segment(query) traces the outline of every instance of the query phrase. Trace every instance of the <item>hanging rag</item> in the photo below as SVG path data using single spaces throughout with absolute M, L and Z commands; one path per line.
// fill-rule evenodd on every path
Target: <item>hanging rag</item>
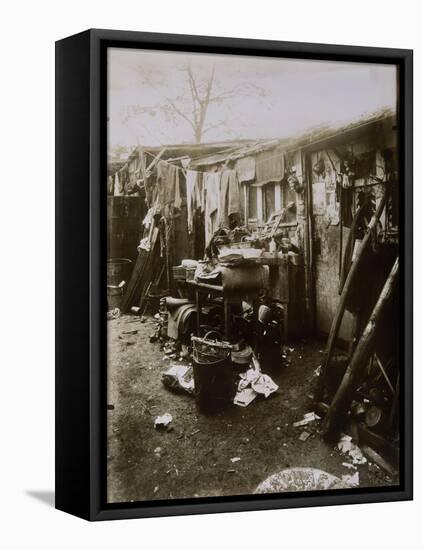
M 240 190 L 239 181 L 236 170 L 231 170 L 229 175 L 228 200 L 228 216 L 242 212 L 241 211 L 240 194 Z
M 119 177 L 118 172 L 115 173 L 114 186 L 114 196 L 120 196 L 122 195 Z
M 256 183 L 260 184 L 264 184 L 272 182 L 277 182 L 282 180 L 284 176 L 285 163 L 284 162 L 284 156 L 282 152 L 272 151 L 264 152 L 257 155 L 255 169 Z
M 113 176 L 109 175 L 108 177 L 107 184 L 107 194 L 109 195 L 113 195 L 114 193 L 114 180 Z
M 219 209 L 219 225 L 225 227 L 229 227 L 229 216 L 240 212 L 240 200 L 239 183 L 236 170 L 229 169 L 222 172 L 220 186 Z
M 205 242 L 208 244 L 218 226 L 218 214 L 219 202 L 220 184 L 221 172 L 211 172 L 204 175 L 205 195 Z
M 161 209 L 172 204 L 179 209 L 182 203 L 180 190 L 179 173 L 179 167 L 176 166 L 165 161 L 159 161 L 157 165 L 157 181 L 159 188 L 159 202 Z
M 188 170 L 186 174 L 187 203 L 187 218 L 188 232 L 192 234 L 193 226 L 193 214 L 197 206 L 196 200 L 198 172 L 190 170 Z
M 255 158 L 253 157 L 243 157 L 245 158 L 238 159 L 236 163 L 236 169 L 238 177 L 239 182 L 251 181 L 254 180 L 256 171 Z
M 180 185 L 180 172 L 178 168 L 175 166 L 171 167 L 175 169 L 171 171 L 170 172 L 171 176 L 174 180 L 175 191 L 174 206 L 176 209 L 180 209 L 182 204 L 182 199 Z

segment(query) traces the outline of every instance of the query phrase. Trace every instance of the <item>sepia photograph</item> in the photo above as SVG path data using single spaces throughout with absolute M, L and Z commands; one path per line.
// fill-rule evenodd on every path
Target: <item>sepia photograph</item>
M 400 214 L 402 197 L 399 146 L 399 66 L 392 64 L 171 51 L 125 47 L 107 47 L 107 182 L 107 259 L 107 397 L 107 504 L 328 491 L 355 491 L 365 488 L 399 488 L 401 467 L 401 363 Z

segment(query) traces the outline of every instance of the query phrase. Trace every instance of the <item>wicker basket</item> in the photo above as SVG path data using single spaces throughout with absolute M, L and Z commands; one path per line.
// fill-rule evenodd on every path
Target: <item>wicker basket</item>
M 215 331 L 210 331 L 202 338 L 193 336 L 191 337 L 193 349 L 193 355 L 196 362 L 203 363 L 213 363 L 220 360 L 225 359 L 229 356 L 232 350 L 232 346 L 229 343 L 220 341 L 219 339 L 213 340 L 209 338 L 211 334 L 216 334 L 220 339 L 220 334 Z

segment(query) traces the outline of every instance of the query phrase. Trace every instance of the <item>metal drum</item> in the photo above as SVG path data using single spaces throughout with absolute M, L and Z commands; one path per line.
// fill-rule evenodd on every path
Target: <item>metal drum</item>
M 107 284 L 109 285 L 118 286 L 122 280 L 128 282 L 131 272 L 132 266 L 132 262 L 130 259 L 122 258 L 113 258 L 107 260 Z
M 269 272 L 268 267 L 252 263 L 246 263 L 241 265 L 232 267 L 221 267 L 223 290 L 225 294 L 235 293 L 239 294 L 252 293 L 256 293 L 265 288 L 268 288 L 269 282 Z

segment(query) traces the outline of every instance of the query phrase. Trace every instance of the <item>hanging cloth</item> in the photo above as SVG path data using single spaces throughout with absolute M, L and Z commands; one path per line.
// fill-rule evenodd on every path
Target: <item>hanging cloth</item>
M 236 169 L 238 177 L 239 182 L 251 181 L 254 180 L 256 172 L 256 166 L 254 157 L 245 157 L 237 160 L 236 165 Z
M 197 195 L 196 197 L 197 189 L 197 182 L 198 176 L 196 171 L 187 170 L 186 177 L 187 203 L 187 218 L 188 232 L 192 234 L 193 226 L 193 214 L 197 206 Z
M 239 183 L 236 170 L 228 169 L 222 172 L 220 184 L 219 209 L 219 213 L 218 217 L 220 226 L 229 227 L 229 215 L 241 212 L 240 211 L 240 202 Z
M 114 196 L 118 196 L 122 195 L 121 190 L 119 177 L 118 172 L 115 173 L 114 184 Z
M 171 204 L 173 205 L 180 210 L 182 202 L 180 190 L 179 173 L 179 167 L 176 166 L 165 161 L 159 161 L 157 165 L 157 181 L 159 189 L 158 195 L 160 208 L 163 210 Z
M 264 152 L 257 155 L 255 167 L 256 183 L 260 184 L 264 184 L 272 182 L 277 182 L 283 180 L 285 166 L 283 153 L 275 151 L 270 151 L 268 152 Z
M 218 214 L 219 202 L 220 184 L 221 172 L 210 172 L 205 174 L 204 175 L 205 199 L 205 241 L 207 246 L 218 225 Z

